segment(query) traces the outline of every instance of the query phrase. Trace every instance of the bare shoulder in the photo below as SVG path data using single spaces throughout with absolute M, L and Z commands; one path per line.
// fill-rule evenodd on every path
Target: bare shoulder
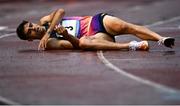
M 39 24 L 40 25 L 42 25 L 48 22 L 50 22 L 50 16 L 48 15 L 46 16 L 44 16 L 40 19 Z

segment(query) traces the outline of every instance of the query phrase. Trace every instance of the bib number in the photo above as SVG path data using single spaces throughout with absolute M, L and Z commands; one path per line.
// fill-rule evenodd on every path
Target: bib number
M 79 21 L 77 20 L 62 20 L 62 26 L 66 28 L 69 34 L 74 35 L 72 36 L 77 36 L 79 32 Z

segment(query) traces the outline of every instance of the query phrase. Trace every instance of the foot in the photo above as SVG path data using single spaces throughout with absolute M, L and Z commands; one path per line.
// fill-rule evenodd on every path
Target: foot
M 129 45 L 129 49 L 132 50 L 142 50 L 146 51 L 149 50 L 148 42 L 146 41 L 141 41 L 139 42 L 135 41 L 131 41 Z
M 175 39 L 171 37 L 166 37 L 164 38 L 159 40 L 158 43 L 161 45 L 162 44 L 166 46 L 167 47 L 172 48 L 174 45 Z

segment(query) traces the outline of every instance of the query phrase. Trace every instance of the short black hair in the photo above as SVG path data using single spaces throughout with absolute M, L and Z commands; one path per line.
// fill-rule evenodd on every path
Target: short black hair
M 25 40 L 27 40 L 28 39 L 27 34 L 24 33 L 24 25 L 28 23 L 28 21 L 23 20 L 19 25 L 16 30 L 17 35 L 20 39 Z

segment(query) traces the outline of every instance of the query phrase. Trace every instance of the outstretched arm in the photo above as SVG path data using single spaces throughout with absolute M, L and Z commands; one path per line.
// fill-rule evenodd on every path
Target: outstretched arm
M 43 51 L 46 47 L 47 42 L 49 37 L 55 26 L 56 24 L 57 26 L 57 23 L 61 20 L 65 13 L 64 9 L 59 9 L 53 12 L 49 15 L 42 18 L 41 17 L 40 24 L 41 25 L 42 25 L 47 22 L 51 23 L 50 24 L 50 26 L 45 34 L 41 40 L 39 44 L 38 49 L 39 51 L 42 47 Z

